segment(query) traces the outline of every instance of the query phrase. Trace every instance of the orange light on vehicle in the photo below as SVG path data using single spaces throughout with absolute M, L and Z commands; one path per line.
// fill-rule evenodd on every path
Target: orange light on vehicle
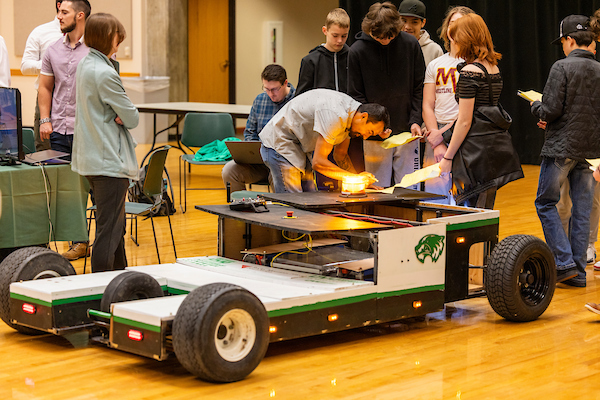
M 416 309 L 421 307 L 422 305 L 422 301 L 418 300 L 413 302 L 413 308 L 415 308 Z
M 338 314 L 331 314 L 329 315 L 328 316 L 328 320 L 329 322 L 333 322 L 338 320 Z
M 359 176 L 351 176 L 343 176 L 342 179 L 341 194 L 347 195 L 364 194 L 367 183 L 367 177 L 358 175 Z
M 465 237 L 457 237 L 456 239 L 456 243 L 461 244 L 465 242 Z
M 23 303 L 22 308 L 23 312 L 27 313 L 28 314 L 35 314 L 37 310 L 35 306 L 31 304 L 25 303 Z
M 270 326 L 269 329 L 269 333 L 273 333 L 277 332 L 277 327 L 275 326 Z
M 130 329 L 129 331 L 128 329 L 127 337 L 132 340 L 137 341 L 142 341 L 143 339 L 143 333 L 137 330 Z

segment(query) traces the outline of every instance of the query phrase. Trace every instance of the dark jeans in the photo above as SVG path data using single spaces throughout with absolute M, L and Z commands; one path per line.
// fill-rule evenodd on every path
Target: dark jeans
M 97 209 L 95 218 L 96 224 L 96 231 L 91 260 L 92 272 L 98 272 L 124 269 L 127 265 L 124 242 L 126 220 L 125 215 L 125 203 L 129 180 L 125 178 L 118 178 L 103 176 L 86 176 L 94 193 L 95 201 Z
M 57 132 L 52 132 L 50 136 L 50 141 L 51 149 L 54 150 L 69 153 L 69 156 L 64 157 L 65 160 L 71 161 L 71 157 L 73 141 L 73 135 L 64 135 Z

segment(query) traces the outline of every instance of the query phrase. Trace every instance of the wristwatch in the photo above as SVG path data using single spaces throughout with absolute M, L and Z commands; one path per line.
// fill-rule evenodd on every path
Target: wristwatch
M 40 125 L 46 123 L 51 122 L 51 118 L 47 117 L 49 118 L 46 118 L 40 119 Z

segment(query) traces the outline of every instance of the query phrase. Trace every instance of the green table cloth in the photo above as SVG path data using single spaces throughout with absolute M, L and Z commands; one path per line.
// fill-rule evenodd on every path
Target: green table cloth
M 89 186 L 87 179 L 72 171 L 70 165 L 54 165 L 41 167 L 37 166 L 19 165 L 17 166 L 0 166 L 0 189 L 2 196 L 2 212 L 0 216 L 0 248 L 19 247 L 47 243 L 51 241 L 84 241 L 88 240 L 86 221 L 86 211 Z M 53 230 L 50 237 L 50 220 Z

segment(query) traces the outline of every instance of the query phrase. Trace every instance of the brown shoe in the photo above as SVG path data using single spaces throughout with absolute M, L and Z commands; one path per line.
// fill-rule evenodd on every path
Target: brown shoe
M 600 314 L 600 305 L 593 303 L 587 303 L 585 306 L 588 310 L 597 314 Z
M 73 261 L 86 256 L 86 251 L 88 256 L 90 255 L 88 243 L 73 243 L 70 247 L 68 251 L 61 255 L 70 261 Z

